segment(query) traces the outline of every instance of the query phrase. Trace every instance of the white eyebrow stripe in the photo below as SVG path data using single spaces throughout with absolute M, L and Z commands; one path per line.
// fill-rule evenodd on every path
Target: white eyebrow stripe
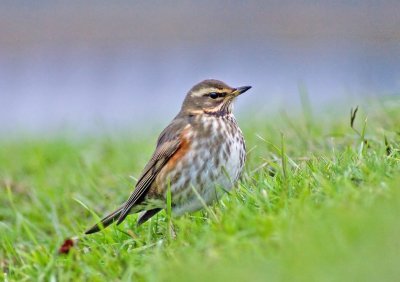
M 222 89 L 214 88 L 204 88 L 199 90 L 191 93 L 192 97 L 200 97 L 204 95 L 212 92 L 221 93 L 226 92 Z

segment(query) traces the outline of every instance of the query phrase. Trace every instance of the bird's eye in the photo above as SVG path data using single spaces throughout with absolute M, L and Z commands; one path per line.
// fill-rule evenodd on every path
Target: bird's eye
M 219 96 L 218 93 L 214 92 L 210 92 L 212 93 L 209 93 L 209 97 L 213 99 L 215 99 Z

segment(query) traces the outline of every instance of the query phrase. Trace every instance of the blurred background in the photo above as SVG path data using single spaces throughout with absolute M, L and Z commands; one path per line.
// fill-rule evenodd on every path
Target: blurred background
M 237 102 L 238 115 L 262 114 L 300 105 L 299 89 L 307 89 L 311 104 L 321 107 L 349 99 L 360 101 L 371 96 L 400 95 L 400 1 L 376 1 L 364 0 L 342 1 L 109 1 L 2 1 L 0 3 L 0 133 L 4 136 L 13 131 L 25 131 L 37 133 L 60 131 L 66 128 L 82 132 L 91 132 L 98 129 L 133 127 L 154 124 L 166 125 L 178 111 L 185 94 L 196 83 L 207 78 L 218 78 L 233 86 L 252 85 L 253 89 Z

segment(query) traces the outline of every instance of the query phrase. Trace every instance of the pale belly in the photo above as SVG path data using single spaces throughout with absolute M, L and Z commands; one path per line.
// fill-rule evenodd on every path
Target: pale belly
M 212 134 L 212 139 L 208 136 L 204 137 L 200 135 L 190 136 L 193 141 L 187 153 L 177 165 L 178 169 L 169 175 L 170 183 L 170 189 L 172 197 L 172 210 L 173 214 L 178 216 L 184 213 L 198 210 L 215 201 L 225 191 L 230 191 L 240 176 L 245 162 L 245 149 L 244 140 L 241 131 L 237 127 L 236 123 L 233 118 L 228 125 L 220 121 L 213 124 L 210 129 Z M 235 130 L 230 130 L 233 126 Z

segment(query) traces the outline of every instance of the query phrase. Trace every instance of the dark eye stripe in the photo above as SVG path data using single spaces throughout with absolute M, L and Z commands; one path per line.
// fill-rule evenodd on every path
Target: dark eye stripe
M 220 97 L 224 97 L 228 94 L 225 92 L 220 93 L 216 92 L 213 92 L 209 93 L 203 95 L 206 96 L 207 96 L 213 99 L 215 99 Z

